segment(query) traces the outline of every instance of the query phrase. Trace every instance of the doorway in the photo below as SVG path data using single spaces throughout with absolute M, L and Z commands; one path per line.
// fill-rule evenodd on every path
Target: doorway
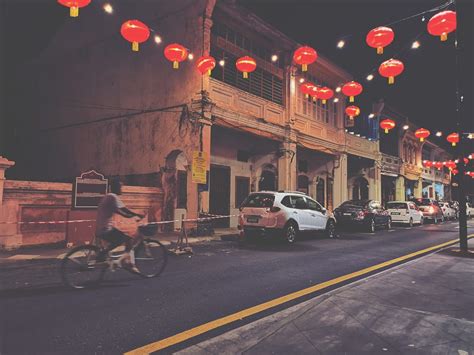
M 230 167 L 217 165 L 211 165 L 210 170 L 210 196 L 209 213 L 217 215 L 224 215 L 228 216 L 230 213 Z M 216 228 L 225 228 L 229 227 L 229 218 L 214 219 L 213 226 Z

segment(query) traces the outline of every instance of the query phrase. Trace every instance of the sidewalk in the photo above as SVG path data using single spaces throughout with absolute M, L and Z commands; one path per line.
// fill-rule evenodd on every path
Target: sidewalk
M 461 257 L 447 250 L 423 257 L 317 297 L 183 350 L 178 354 L 234 354 L 238 353 L 255 354 L 383 354 L 387 353 L 420 354 L 452 354 L 461 355 L 474 354 L 474 257 Z M 474 239 L 470 243 L 470 249 L 474 249 Z
M 9 251 L 4 250 L 0 250 L 0 263 L 23 261 L 49 259 L 60 259 L 71 249 L 55 246 L 29 246 Z M 212 241 L 213 240 L 227 240 L 237 238 L 239 231 L 235 228 L 218 228 L 220 229 L 215 229 L 214 234 L 210 236 L 188 237 L 189 244 L 193 244 Z M 165 245 L 169 247 L 175 244 L 181 232 L 172 232 L 170 233 L 160 233 L 155 237 Z

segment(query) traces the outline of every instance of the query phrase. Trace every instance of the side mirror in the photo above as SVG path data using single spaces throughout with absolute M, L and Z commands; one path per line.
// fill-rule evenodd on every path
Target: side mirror
M 322 207 L 321 212 L 324 214 L 326 214 L 327 210 L 326 208 Z

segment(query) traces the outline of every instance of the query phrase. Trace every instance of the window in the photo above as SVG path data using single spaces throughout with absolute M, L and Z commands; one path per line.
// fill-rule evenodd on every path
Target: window
M 296 209 L 308 209 L 308 205 L 304 197 L 302 196 L 291 196 L 292 200 L 294 200 L 294 205 Z
M 269 208 L 273 206 L 273 204 L 275 196 L 271 194 L 267 194 L 257 193 L 256 194 L 252 194 L 248 196 L 242 204 L 243 205 L 240 206 L 245 207 Z
M 290 196 L 286 196 L 282 199 L 281 204 L 283 205 L 290 208 L 294 208 L 294 206 L 291 201 Z
M 317 184 L 316 189 L 316 199 L 321 205 L 325 205 L 325 180 L 320 178 Z
M 177 208 L 187 209 L 187 172 L 185 171 L 179 170 L 177 173 Z
M 309 186 L 309 178 L 305 175 L 299 175 L 298 178 L 298 188 L 297 190 L 306 194 L 308 194 Z
M 315 201 L 311 199 L 307 198 L 306 198 L 308 205 L 309 209 L 321 212 L 322 211 L 322 207 Z
M 248 196 L 250 191 L 250 178 L 248 177 L 244 177 L 236 176 L 235 179 L 235 207 L 238 208 Z

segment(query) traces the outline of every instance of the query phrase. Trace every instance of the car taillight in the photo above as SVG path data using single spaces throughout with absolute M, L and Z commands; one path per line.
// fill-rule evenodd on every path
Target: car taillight
M 278 207 L 274 206 L 270 208 L 270 212 L 275 213 L 280 211 L 281 209 Z
M 362 210 L 358 212 L 356 216 L 357 219 L 364 219 L 365 217 L 368 213 L 368 211 L 366 211 Z
M 429 213 L 434 213 L 435 211 L 433 206 L 430 206 L 429 209 Z

